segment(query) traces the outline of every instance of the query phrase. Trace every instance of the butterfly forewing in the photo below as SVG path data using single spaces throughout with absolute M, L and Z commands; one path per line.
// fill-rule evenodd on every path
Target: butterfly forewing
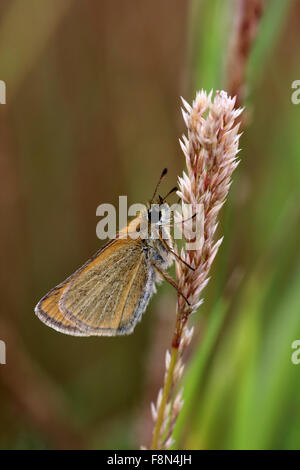
M 153 292 L 154 278 L 154 273 L 151 263 L 140 262 L 135 271 L 133 276 L 130 280 L 130 284 L 128 286 L 128 293 L 119 326 L 119 331 L 126 333 L 130 333 L 141 317 L 141 315 L 145 310 Z
M 90 335 L 113 335 L 130 333 L 147 305 L 151 293 L 152 271 L 150 263 L 144 250 L 142 241 L 132 240 L 129 238 L 116 240 L 108 246 L 74 275 L 68 286 L 63 292 L 59 301 L 59 308 L 67 320 L 74 324 L 84 333 Z

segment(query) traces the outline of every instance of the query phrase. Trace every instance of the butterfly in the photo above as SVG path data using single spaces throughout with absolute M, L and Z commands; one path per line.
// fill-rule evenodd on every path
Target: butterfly
M 180 292 L 176 283 L 166 271 L 171 265 L 176 257 L 186 264 L 173 250 L 173 242 L 169 230 L 164 230 L 164 238 L 162 234 L 162 227 L 169 227 L 170 219 L 168 205 L 163 201 L 178 188 L 174 188 L 163 198 L 159 197 L 158 204 L 153 204 L 159 185 L 166 174 L 168 169 L 164 169 L 157 184 L 151 202 L 125 228 L 119 231 L 115 239 L 111 240 L 96 253 L 87 262 L 68 278 L 48 292 L 38 303 L 35 308 L 35 313 L 42 322 L 59 332 L 75 336 L 113 336 L 130 334 L 141 319 L 152 295 L 155 291 L 155 284 L 164 278 L 188 301 L 184 295 Z M 137 233 L 137 237 L 128 236 L 133 232 Z

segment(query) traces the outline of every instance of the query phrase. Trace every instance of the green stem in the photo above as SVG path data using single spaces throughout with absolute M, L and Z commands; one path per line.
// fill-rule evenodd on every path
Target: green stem
M 172 346 L 170 364 L 168 370 L 166 379 L 164 384 L 163 393 L 162 399 L 159 407 L 158 414 L 154 430 L 152 443 L 151 448 L 153 451 L 158 449 L 160 433 L 164 417 L 165 410 L 170 391 L 172 386 L 174 369 L 175 367 L 178 354 L 178 348 Z

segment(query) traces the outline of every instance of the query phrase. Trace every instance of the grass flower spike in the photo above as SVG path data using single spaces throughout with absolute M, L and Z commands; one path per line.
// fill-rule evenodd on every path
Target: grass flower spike
M 218 224 L 218 214 L 226 199 L 231 183 L 231 176 L 238 164 L 239 126 L 237 120 L 243 109 L 235 109 L 235 98 L 230 98 L 225 91 L 217 91 L 214 98 L 211 91 L 208 95 L 204 90 L 198 92 L 191 107 L 184 99 L 182 111 L 188 134 L 179 141 L 185 157 L 187 170 L 179 179 L 179 195 L 182 201 L 182 215 L 177 214 L 177 221 L 185 221 L 183 234 L 186 243 L 180 254 L 181 258 L 189 265 L 195 267 L 194 271 L 179 261 L 176 261 L 176 275 L 179 288 L 188 300 L 190 305 L 179 294 L 177 302 L 177 314 L 175 330 L 173 337 L 171 352 L 167 351 L 164 385 L 159 392 L 156 404 L 151 405 L 153 419 L 155 423 L 153 432 L 152 449 L 166 449 L 173 445 L 172 432 L 178 415 L 183 405 L 182 390 L 177 392 L 178 385 L 184 369 L 182 358 L 183 352 L 190 342 L 194 331 L 186 326 L 189 315 L 197 309 L 202 302 L 201 294 L 209 279 L 209 271 L 223 238 L 216 240 L 216 231 Z M 195 239 L 195 220 L 191 219 L 190 207 L 192 207 L 193 214 L 200 210 L 201 232 Z M 195 242 L 191 250 L 190 243 Z

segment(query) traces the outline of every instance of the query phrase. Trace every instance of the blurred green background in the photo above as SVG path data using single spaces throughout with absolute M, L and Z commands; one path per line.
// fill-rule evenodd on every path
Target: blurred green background
M 226 63 L 238 2 L 233 0 L 157 1 L 2 0 L 0 10 L 0 79 L 7 83 L 7 105 L 0 105 L 1 219 L 1 296 L 0 337 L 7 345 L 7 365 L 0 365 L 0 448 L 136 448 L 149 443 L 152 427 L 149 403 L 155 398 L 163 378 L 165 349 L 170 345 L 175 318 L 176 295 L 171 287 L 162 284 L 133 335 L 119 338 L 70 338 L 46 327 L 34 316 L 33 309 L 40 297 L 80 266 L 102 244 L 96 237 L 96 207 L 103 202 L 117 204 L 119 195 L 128 195 L 128 203 L 148 201 L 163 166 L 170 168 L 164 191 L 173 187 L 185 164 L 177 140 L 185 130 L 180 111 L 180 95 L 191 101 L 197 89 L 226 88 Z M 205 303 L 191 321 L 197 327 L 184 378 L 185 406 L 175 428 L 176 448 L 201 449 L 300 449 L 300 365 L 291 364 L 292 342 L 300 337 L 299 191 L 300 185 L 300 106 L 291 103 L 291 83 L 300 77 L 300 1 L 267 0 L 265 11 L 247 66 L 246 101 L 248 123 L 241 140 L 241 159 L 226 206 L 222 211 L 220 233 L 226 235 L 213 267 L 211 280 L 205 291 Z

